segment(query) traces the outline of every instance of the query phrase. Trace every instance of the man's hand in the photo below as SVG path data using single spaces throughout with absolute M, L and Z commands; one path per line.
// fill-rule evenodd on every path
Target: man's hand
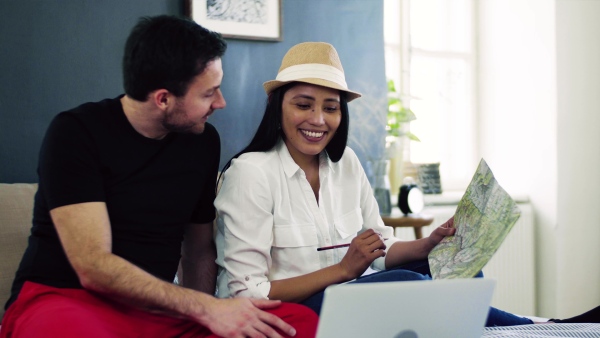
M 360 276 L 370 265 L 375 259 L 386 255 L 385 251 L 386 247 L 380 234 L 376 232 L 372 229 L 368 229 L 353 239 L 347 252 L 340 262 L 340 264 L 345 271 L 349 274 L 350 279 Z
M 264 337 L 281 338 L 281 335 L 276 332 L 275 327 L 290 336 L 297 334 L 295 329 L 280 318 L 261 310 L 274 308 L 280 305 L 281 301 L 268 300 L 264 299 L 238 298 L 230 298 L 228 299 L 216 299 L 206 309 L 205 313 L 198 321 L 203 325 L 207 327 L 215 334 L 225 337 L 241 338 L 250 337 Z

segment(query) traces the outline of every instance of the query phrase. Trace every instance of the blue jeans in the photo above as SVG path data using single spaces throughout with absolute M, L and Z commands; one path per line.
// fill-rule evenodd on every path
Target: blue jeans
M 372 283 L 385 282 L 404 281 L 427 280 L 431 280 L 429 265 L 427 260 L 422 260 L 403 265 L 396 268 L 382 271 L 361 277 L 349 283 Z M 534 324 L 530 319 L 517 316 L 495 308 L 490 306 L 486 326 L 504 326 L 517 325 Z M 320 314 L 324 294 L 324 290 L 304 300 L 301 304 L 308 306 L 318 314 Z M 474 277 L 483 277 L 482 271 Z

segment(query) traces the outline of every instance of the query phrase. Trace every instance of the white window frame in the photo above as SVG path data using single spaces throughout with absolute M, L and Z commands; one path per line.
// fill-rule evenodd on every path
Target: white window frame
M 386 25 L 391 21 L 398 24 L 395 28 L 399 30 L 400 44 L 394 44 L 386 40 L 385 44 L 386 54 L 386 72 L 388 77 L 394 79 L 399 90 L 403 97 L 403 101 L 406 106 L 411 107 L 411 59 L 414 55 L 440 58 L 448 60 L 459 59 L 467 63 L 468 82 L 467 99 L 470 103 L 470 108 L 459 117 L 453 116 L 447 116 L 443 122 L 444 127 L 440 136 L 444 141 L 438 146 L 442 191 L 464 191 L 470 181 L 479 159 L 475 157 L 479 154 L 477 127 L 477 55 L 476 41 L 477 9 L 475 0 L 468 0 L 471 8 L 471 22 L 470 51 L 465 53 L 446 51 L 435 51 L 412 48 L 410 41 L 410 0 L 384 0 L 384 4 L 390 1 L 399 3 L 398 20 L 387 20 Z M 405 149 L 405 161 L 417 157 L 410 153 L 419 146 L 411 141 Z M 394 62 L 399 63 L 399 67 L 390 64 Z M 418 120 L 412 123 L 418 123 L 419 113 L 415 112 Z M 390 70 L 399 69 L 395 74 Z

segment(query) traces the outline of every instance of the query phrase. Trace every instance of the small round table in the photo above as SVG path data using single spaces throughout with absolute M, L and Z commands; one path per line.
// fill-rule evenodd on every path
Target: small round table
M 395 207 L 392 212 L 390 216 L 381 216 L 383 221 L 385 225 L 393 228 L 402 227 L 414 227 L 415 238 L 419 239 L 423 237 L 422 231 L 422 227 L 430 225 L 434 220 L 433 216 L 426 214 L 411 214 L 405 215 L 401 213 L 399 209 Z

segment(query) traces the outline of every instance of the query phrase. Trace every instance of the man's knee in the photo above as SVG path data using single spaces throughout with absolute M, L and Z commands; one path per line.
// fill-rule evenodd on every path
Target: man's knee
M 317 314 L 312 310 L 304 305 L 292 303 L 283 303 L 278 307 L 268 312 L 270 312 L 276 315 L 295 328 L 297 332 L 295 338 L 308 337 L 315 337 L 319 319 Z
M 110 337 L 109 332 L 106 332 L 104 323 L 94 312 L 76 301 L 70 300 L 66 300 L 61 297 L 48 296 L 44 296 L 39 299 L 29 304 L 16 318 L 12 318 L 13 324 L 11 337 L 17 338 L 22 337 L 93 337 L 97 338 L 106 337 Z
M 281 303 L 283 304 L 279 307 L 283 313 L 281 316 L 283 319 L 283 316 L 291 316 L 294 318 L 303 318 L 309 320 L 318 321 L 318 317 L 315 312 L 308 307 L 300 304 L 292 303 Z

